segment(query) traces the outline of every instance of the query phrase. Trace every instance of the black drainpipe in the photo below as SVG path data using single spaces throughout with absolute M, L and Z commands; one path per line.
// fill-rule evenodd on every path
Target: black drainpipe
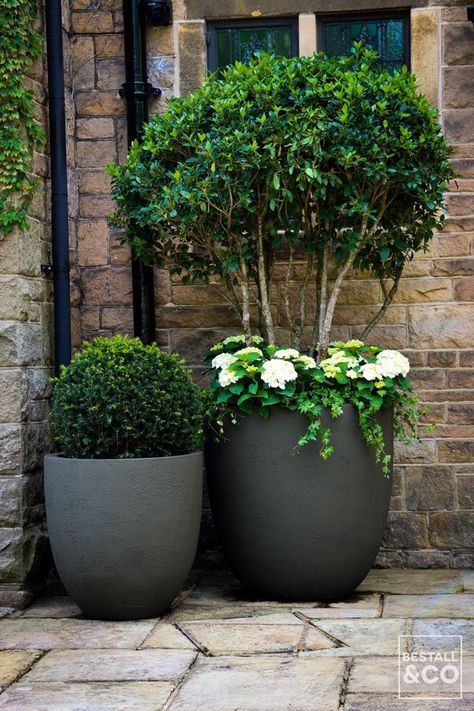
M 143 124 L 148 121 L 148 99 L 150 95 L 160 96 L 161 91 L 152 87 L 147 80 L 146 31 L 146 4 L 140 0 L 123 0 L 125 55 L 126 81 L 122 88 L 121 95 L 126 99 L 127 109 L 127 122 L 128 144 L 140 136 Z M 156 340 L 153 267 L 144 265 L 140 260 L 132 258 L 134 334 L 139 337 L 146 343 L 152 343 Z
M 61 4 L 61 0 L 46 0 L 46 22 L 49 112 L 51 179 L 51 218 L 52 240 L 52 265 L 42 265 L 43 271 L 53 273 L 54 299 L 54 332 L 55 368 L 57 374 L 61 365 L 66 365 L 70 362 L 71 352 L 70 276 L 69 253 L 67 173 L 63 58 Z

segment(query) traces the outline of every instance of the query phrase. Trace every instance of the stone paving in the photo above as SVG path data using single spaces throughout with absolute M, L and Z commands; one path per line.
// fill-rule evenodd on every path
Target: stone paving
M 39 600 L 24 612 L 0 608 L 0 711 L 262 711 L 472 711 L 474 705 L 474 576 L 472 570 L 372 570 L 352 599 L 328 604 L 315 602 L 294 604 L 251 599 L 228 573 L 219 570 L 196 573 L 166 617 L 135 622 L 103 622 L 86 620 L 68 597 L 55 597 Z M 434 699 L 398 699 L 398 635 L 462 635 L 464 650 L 464 699 L 444 700 L 445 688 L 433 690 Z M 424 637 L 413 641 L 413 648 L 423 649 Z

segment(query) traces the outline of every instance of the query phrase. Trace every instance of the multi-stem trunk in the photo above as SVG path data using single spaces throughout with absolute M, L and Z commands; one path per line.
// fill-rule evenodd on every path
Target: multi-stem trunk
M 257 263 L 258 289 L 260 297 L 260 306 L 263 325 L 265 332 L 264 336 L 268 342 L 273 344 L 275 342 L 273 318 L 272 316 L 269 291 L 269 277 L 267 269 L 264 240 L 262 219 L 259 215 L 257 226 Z

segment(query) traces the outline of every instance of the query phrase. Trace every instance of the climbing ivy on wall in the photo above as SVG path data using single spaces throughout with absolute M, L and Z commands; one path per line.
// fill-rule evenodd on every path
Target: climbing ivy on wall
M 28 68 L 43 51 L 42 37 L 34 29 L 34 21 L 37 15 L 37 0 L 0 0 L 0 235 L 10 232 L 16 225 L 22 229 L 28 227 L 27 210 L 37 181 L 31 173 L 32 159 L 32 149 L 40 147 L 44 142 L 44 130 L 35 117 L 34 92 L 25 86 L 25 74 Z

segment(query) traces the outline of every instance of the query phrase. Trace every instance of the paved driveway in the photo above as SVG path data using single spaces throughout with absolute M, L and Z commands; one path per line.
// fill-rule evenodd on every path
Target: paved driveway
M 166 617 L 135 622 L 103 622 L 86 620 L 68 597 L 52 597 L 39 600 L 22 613 L 0 608 L 0 711 L 292 711 L 473 711 L 474 698 L 474 571 L 427 570 L 373 570 L 351 599 L 330 604 L 318 603 L 287 604 L 253 599 L 244 594 L 230 574 L 218 570 L 197 574 Z M 431 652 L 434 663 L 420 682 L 420 666 L 412 666 L 407 684 L 403 682 L 402 695 L 416 693 L 416 698 L 398 699 L 398 646 L 404 654 Z M 443 698 L 458 692 L 451 663 L 442 681 L 438 673 L 446 659 L 445 651 L 458 643 L 460 635 L 464 646 L 463 700 Z

